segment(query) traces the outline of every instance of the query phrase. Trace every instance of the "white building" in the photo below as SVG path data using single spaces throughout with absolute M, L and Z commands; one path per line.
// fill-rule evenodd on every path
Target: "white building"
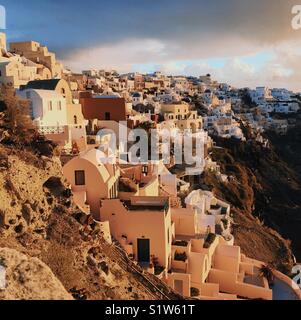
M 77 149 L 78 152 L 86 149 L 87 138 L 86 137 L 86 122 L 83 117 L 81 109 L 81 105 L 73 104 L 67 104 L 66 99 L 63 95 L 53 90 L 26 89 L 16 92 L 21 97 L 29 101 L 30 114 L 35 125 L 40 133 L 45 135 L 49 139 L 57 143 L 65 150 Z
M 143 104 L 143 95 L 137 92 L 138 93 L 134 93 L 132 97 L 132 103 L 134 107 L 138 105 L 139 104 Z
M 297 102 L 293 101 L 280 101 L 275 104 L 275 112 L 279 113 L 283 113 L 287 114 L 291 113 L 295 113 L 299 110 L 299 106 Z
M 33 121 L 34 120 L 38 127 L 62 127 L 68 124 L 67 117 L 66 99 L 61 95 L 54 91 L 48 90 L 43 90 L 27 89 L 22 91 L 18 91 L 18 95 L 25 99 L 30 100 L 30 110 Z
M 275 99 L 284 100 L 290 100 L 291 98 L 291 92 L 286 89 L 282 88 L 275 88 L 271 90 L 271 94 Z
M 251 98 L 255 103 L 259 104 L 264 101 L 267 100 L 272 100 L 274 99 L 271 93 L 271 90 L 267 87 L 256 87 L 256 89 L 255 90 L 251 90 L 249 91 Z

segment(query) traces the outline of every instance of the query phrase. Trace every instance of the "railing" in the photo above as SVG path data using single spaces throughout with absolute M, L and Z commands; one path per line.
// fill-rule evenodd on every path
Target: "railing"
M 112 257 L 118 261 L 118 263 L 124 270 L 132 272 L 139 280 L 147 291 L 156 298 L 162 300 L 173 300 L 184 299 L 175 292 L 169 286 L 164 283 L 154 275 L 149 274 L 145 273 L 142 269 L 131 260 L 127 256 L 123 249 L 115 245 L 111 245 L 105 242 L 101 243 L 110 249 Z
M 42 127 L 38 127 L 38 129 L 39 133 L 46 134 L 61 134 L 65 132 L 65 127 L 63 126 L 40 126 Z

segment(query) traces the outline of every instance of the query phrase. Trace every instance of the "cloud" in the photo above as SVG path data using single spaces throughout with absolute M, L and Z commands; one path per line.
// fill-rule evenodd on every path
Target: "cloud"
M 160 70 L 167 74 L 200 76 L 202 74 L 211 73 L 213 77 L 222 82 L 227 82 L 238 87 L 265 85 L 280 87 L 286 87 L 295 90 L 300 91 L 301 76 L 298 71 L 301 58 L 301 53 L 297 52 L 296 48 L 300 47 L 300 42 L 290 41 L 272 47 L 256 47 L 248 48 L 246 43 L 240 41 L 240 50 L 237 50 L 233 40 L 233 45 L 224 50 L 218 50 L 215 43 L 211 43 L 209 47 L 217 50 L 215 56 L 209 54 L 205 49 L 201 55 L 198 51 L 202 48 L 195 48 L 187 55 L 177 50 L 171 50 L 169 44 L 157 39 L 128 39 L 118 43 L 92 48 L 79 50 L 69 55 L 63 62 L 67 66 L 73 70 L 80 72 L 85 68 L 112 68 L 117 69 L 120 73 L 124 73 L 132 71 L 143 72 L 151 72 L 156 70 Z M 214 63 L 214 58 L 218 58 L 219 63 Z
M 133 66 L 135 64 L 151 63 L 169 60 L 166 58 L 167 52 L 164 43 L 159 40 L 153 39 L 146 39 L 142 40 L 138 39 L 127 39 L 127 40 L 112 44 L 78 50 L 68 55 L 63 61 L 65 65 L 77 71 L 81 71 L 83 66 L 90 68 L 98 68 L 102 67 L 109 68 L 117 68 L 121 72 L 128 72 Z
M 21 0 L 2 0 L 7 9 L 9 39 L 16 41 L 32 39 L 48 45 L 64 63 L 78 71 L 89 68 L 111 67 L 124 72 L 135 70 L 148 70 L 159 67 L 170 73 L 207 73 L 206 67 L 219 77 L 234 83 L 251 81 L 267 82 L 291 85 L 297 87 L 292 81 L 299 79 L 293 68 L 299 56 L 296 52 L 300 46 L 300 31 L 294 31 L 291 27 L 292 14 L 291 10 L 296 0 L 213 0 L 209 2 L 204 0 L 155 0 L 151 1 L 135 0 L 86 0 L 85 2 L 68 0 L 63 1 L 55 0 L 29 0 L 25 2 Z M 277 50 L 277 58 L 270 56 L 258 70 L 258 61 L 246 62 L 245 58 Z M 218 67 L 210 65 L 210 59 L 223 59 L 225 64 Z
M 63 55 L 75 49 L 87 47 L 112 44 L 129 38 L 144 39 L 158 39 L 162 41 L 177 44 L 185 50 L 192 47 L 199 42 L 205 45 L 207 41 L 213 38 L 223 44 L 234 36 L 241 40 L 245 39 L 254 44 L 264 45 L 299 37 L 298 32 L 293 32 L 291 25 L 291 9 L 296 0 L 213 0 L 209 1 L 205 0 L 155 0 L 151 1 L 135 0 L 117 0 L 113 1 L 105 0 L 92 0 L 80 1 L 66 0 L 62 1 L 56 0 L 27 0 L 25 4 L 24 0 L 2 0 L 7 8 L 9 28 L 15 31 L 23 30 L 24 36 L 33 36 L 46 39 L 50 46 L 60 50 Z

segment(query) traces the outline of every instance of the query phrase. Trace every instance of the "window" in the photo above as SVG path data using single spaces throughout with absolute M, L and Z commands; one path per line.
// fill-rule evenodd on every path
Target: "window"
M 81 170 L 79 171 L 75 171 L 75 185 L 80 186 L 86 185 L 85 184 L 85 171 Z
M 105 120 L 107 121 L 111 120 L 111 116 L 109 112 L 106 112 L 105 115 Z
M 117 181 L 112 187 L 109 192 L 109 195 L 110 199 L 116 199 L 117 197 Z
M 74 119 L 74 124 L 77 125 L 78 124 L 77 117 L 75 114 Z
M 51 111 L 52 111 L 52 101 L 48 101 L 48 110 Z
M 57 107 L 60 112 L 62 109 L 62 103 L 63 102 L 59 101 Z
M 174 290 L 180 294 L 181 294 L 182 296 L 183 292 L 184 285 L 182 280 L 174 280 Z
M 170 243 L 170 231 L 168 228 L 167 234 L 168 246 Z
M 146 175 L 148 175 L 148 166 L 143 166 L 142 169 L 142 173 Z

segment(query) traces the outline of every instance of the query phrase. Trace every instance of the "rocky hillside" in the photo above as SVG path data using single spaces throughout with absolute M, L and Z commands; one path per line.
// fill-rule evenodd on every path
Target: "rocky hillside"
M 221 164 L 222 171 L 230 177 L 229 181 L 222 183 L 213 175 L 207 175 L 205 179 L 206 184 L 214 189 L 215 193 L 226 199 L 233 205 L 234 221 L 234 233 L 237 244 L 241 246 L 243 251 L 249 256 L 272 264 L 281 271 L 290 273 L 293 262 L 293 256 L 291 248 L 292 233 L 287 232 L 289 210 L 294 210 L 296 204 L 300 199 L 301 184 L 295 172 L 281 157 L 273 147 L 266 149 L 251 139 L 247 142 L 241 142 L 234 139 L 230 140 L 215 138 L 218 146 L 223 147 L 213 149 L 213 158 Z
M 47 299 L 58 300 L 73 300 L 72 295 L 68 293 L 59 280 L 54 275 L 48 266 L 39 259 L 30 257 L 15 250 L 4 248 L 0 248 L 0 264 L 5 267 L 6 273 L 6 290 L 0 290 L 0 300 L 10 300 L 15 299 L 22 300 L 26 299 L 35 300 L 43 300 Z
M 268 223 L 276 228 L 284 237 L 289 238 L 292 242 L 292 247 L 298 262 L 301 262 L 301 236 L 300 232 L 301 228 L 301 152 L 301 121 L 299 120 L 296 127 L 289 130 L 287 135 L 283 136 L 278 136 L 272 133 L 267 134 L 270 140 L 274 151 L 278 156 L 284 167 L 288 168 L 289 173 L 283 175 L 282 183 L 274 180 L 270 181 L 268 192 L 271 199 L 271 206 L 263 205 L 262 211 L 266 212 Z M 276 189 L 271 187 L 276 184 Z
M 174 299 L 180 297 L 154 276 L 147 274 L 135 264 L 131 262 L 120 248 L 107 244 L 102 237 L 98 223 L 86 216 L 73 204 L 72 197 L 68 197 L 59 158 L 55 156 L 56 148 L 49 142 L 40 137 L 30 128 L 24 126 L 28 118 L 24 119 L 21 109 L 15 110 L 19 103 L 13 95 L 7 102 L 7 94 L 5 100 L 0 106 L 0 264 L 7 269 L 8 286 L 6 290 L 0 292 L 0 299 L 52 299 L 56 298 L 95 299 L 123 299 L 127 300 L 136 299 Z
M 6 169 L 2 169 L 0 173 L 0 201 L 1 205 L 0 214 L 0 259 L 5 259 L 1 250 L 14 249 L 24 258 L 24 254 L 31 261 L 41 261 L 51 269 L 58 283 L 61 282 L 66 291 L 73 294 L 75 298 L 90 299 L 158 299 L 165 296 L 156 288 L 157 284 L 168 297 L 173 298 L 163 284 L 155 282 L 150 275 L 145 275 L 139 268 L 135 269 L 126 263 L 122 251 L 108 245 L 103 240 L 96 222 L 88 224 L 88 220 L 72 203 L 72 199 L 66 198 L 64 194 L 64 183 L 61 179 L 61 172 L 58 160 L 46 158 L 40 159 L 28 158 L 31 153 L 0 146 L 0 152 L 5 161 Z M 22 297 L 29 299 L 35 297 L 33 288 L 33 292 L 26 291 Z M 16 289 L 16 295 L 9 293 L 8 298 L 20 298 Z M 30 273 L 34 271 L 35 264 L 29 263 Z M 42 283 L 44 274 L 37 273 L 38 278 Z M 46 294 L 40 298 L 54 298 Z M 9 263 L 9 269 L 13 268 Z M 30 283 L 37 281 L 33 279 Z

